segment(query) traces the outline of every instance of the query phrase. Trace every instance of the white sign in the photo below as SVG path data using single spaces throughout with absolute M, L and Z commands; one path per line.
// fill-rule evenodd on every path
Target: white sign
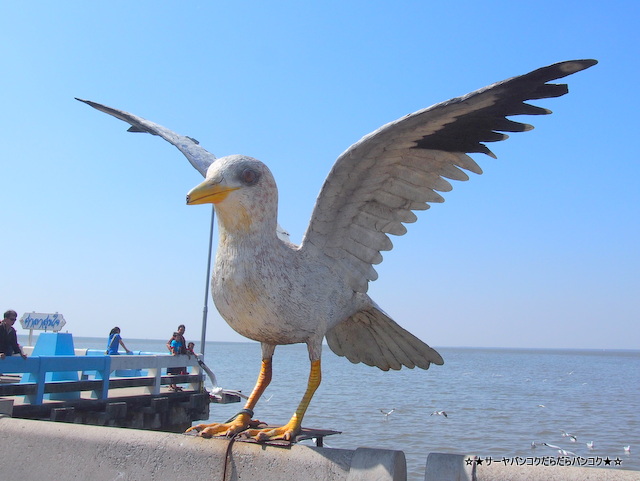
M 53 314 L 39 313 L 31 312 L 33 313 L 26 313 L 21 317 L 20 322 L 23 329 L 36 330 L 50 330 L 54 332 L 59 332 L 66 323 L 66 322 L 62 314 L 57 313 Z

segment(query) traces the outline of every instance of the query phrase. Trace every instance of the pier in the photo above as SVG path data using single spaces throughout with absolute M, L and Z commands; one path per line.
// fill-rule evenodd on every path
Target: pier
M 38 344 L 27 360 L 17 356 L 4 359 L 0 365 L 4 383 L 0 383 L 0 413 L 23 419 L 58 421 L 71 423 L 133 428 L 174 432 L 182 432 L 192 425 L 193 421 L 209 419 L 209 402 L 239 402 L 240 398 L 236 395 L 224 393 L 212 398 L 204 387 L 205 376 L 196 356 L 136 352 L 130 355 L 107 356 L 101 351 L 69 348 L 70 334 L 43 333 L 38 341 L 44 340 L 42 350 L 54 353 L 48 355 L 38 354 Z M 173 367 L 186 367 L 187 374 L 167 375 L 166 370 Z M 169 390 L 170 384 L 178 384 L 183 389 L 177 392 Z M 60 351 L 70 352 L 74 354 L 56 354 Z M 46 334 L 53 336 L 47 340 Z

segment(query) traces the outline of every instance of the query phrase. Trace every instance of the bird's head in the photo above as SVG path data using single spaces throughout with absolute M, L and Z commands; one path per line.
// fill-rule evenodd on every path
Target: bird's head
M 277 188 L 274 178 L 267 166 L 254 158 L 238 155 L 233 155 L 218 159 L 209 166 L 205 180 L 187 194 L 187 204 L 192 205 L 210 203 L 214 204 L 220 220 L 228 230 L 252 230 L 272 227 L 275 233 L 277 213 Z

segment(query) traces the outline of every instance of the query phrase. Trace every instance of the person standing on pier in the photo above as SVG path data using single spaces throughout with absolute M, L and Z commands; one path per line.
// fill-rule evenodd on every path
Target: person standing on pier
M 175 354 L 186 354 L 186 346 L 187 344 L 184 335 L 186 328 L 184 324 L 180 324 L 176 332 L 174 332 L 172 336 L 168 341 L 166 345 L 170 353 Z M 174 340 L 181 344 L 179 352 L 174 352 L 174 347 L 171 345 Z
M 177 332 L 174 332 L 171 339 L 168 343 L 172 355 L 181 355 L 187 353 L 185 339 L 183 335 L 185 329 L 184 325 L 180 325 Z M 172 367 L 167 369 L 167 374 L 174 375 L 186 374 L 186 367 Z M 169 385 L 170 390 L 177 391 L 182 391 L 182 388 L 173 383 Z
M 132 353 L 125 345 L 120 335 L 121 331 L 119 327 L 114 327 L 110 332 L 107 346 L 106 355 L 119 355 L 118 349 L 120 344 L 124 348 L 127 353 Z
M 191 356 L 192 355 L 196 356 L 196 354 L 194 351 L 195 346 L 194 342 L 189 342 L 187 346 L 186 352 L 188 356 L 189 360 Z
M 21 355 L 24 360 L 27 356 L 23 352 L 21 347 L 18 343 L 16 330 L 13 326 L 17 319 L 17 312 L 13 310 L 9 310 L 4 313 L 2 322 L 0 322 L 0 359 L 4 360 L 6 356 L 11 356 L 17 354 Z

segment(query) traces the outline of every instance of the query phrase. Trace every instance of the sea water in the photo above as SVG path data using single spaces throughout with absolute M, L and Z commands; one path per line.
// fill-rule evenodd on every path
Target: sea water
M 619 460 L 617 468 L 640 470 L 640 351 L 458 348 L 438 348 L 446 363 L 442 366 L 431 366 L 430 370 L 407 369 L 385 372 L 338 357 L 325 345 L 322 360 L 322 383 L 311 403 L 303 422 L 304 427 L 339 431 L 343 434 L 325 437 L 325 447 L 349 449 L 364 447 L 401 450 L 406 454 L 409 481 L 422 481 L 427 454 L 433 452 L 477 455 L 495 462 L 520 462 L 528 458 L 544 459 L 559 456 L 556 450 L 546 447 L 542 443 L 557 445 L 594 465 L 604 467 L 604 459 Z M 255 417 L 271 425 L 287 423 L 303 395 L 309 374 L 309 362 L 305 345 L 278 346 L 274 355 L 273 380 L 255 409 Z M 261 353 L 259 343 L 229 343 L 207 342 L 204 362 L 215 372 L 220 387 L 250 393 L 258 375 Z M 209 422 L 222 422 L 237 413 L 242 404 L 211 405 Z M 166 352 L 166 341 L 124 339 L 128 348 L 134 350 Z M 104 348 L 106 339 L 75 338 L 75 347 Z M 436 411 L 445 411 L 447 416 L 432 414 Z M 576 435 L 575 442 L 563 432 Z M 624 446 L 631 446 L 630 453 L 624 452 Z M 588 447 L 586 442 L 593 442 L 594 450 Z M 388 417 L 382 413 L 395 409 Z

